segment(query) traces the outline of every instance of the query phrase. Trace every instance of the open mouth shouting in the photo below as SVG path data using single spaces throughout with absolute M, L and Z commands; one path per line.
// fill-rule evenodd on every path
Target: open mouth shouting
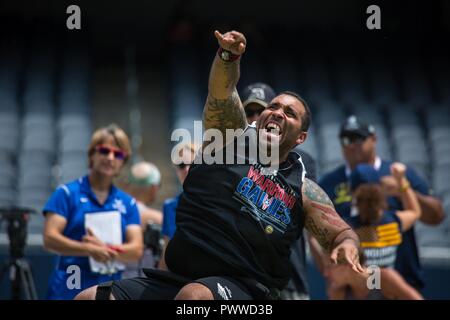
M 282 132 L 281 126 L 280 124 L 272 120 L 269 120 L 265 125 L 263 130 L 268 140 L 273 141 L 278 141 L 281 139 L 283 131 Z

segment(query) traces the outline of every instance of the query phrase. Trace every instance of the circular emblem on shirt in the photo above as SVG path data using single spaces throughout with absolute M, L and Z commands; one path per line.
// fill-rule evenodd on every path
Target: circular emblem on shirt
M 266 226 L 265 231 L 268 235 L 269 234 L 273 233 L 273 227 L 271 225 L 267 225 L 269 226 Z

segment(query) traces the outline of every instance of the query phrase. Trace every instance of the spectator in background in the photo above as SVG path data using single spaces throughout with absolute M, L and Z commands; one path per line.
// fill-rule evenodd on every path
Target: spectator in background
M 163 220 L 161 233 L 163 240 L 163 248 L 161 258 L 159 262 L 159 269 L 167 270 L 164 257 L 165 250 L 176 229 L 175 216 L 176 218 L 176 210 L 180 196 L 180 193 L 176 197 L 165 200 L 163 206 Z M 198 148 L 195 144 L 189 143 L 180 145 L 178 154 L 175 154 L 175 159 L 171 159 L 176 163 L 175 167 L 177 178 L 182 186 L 188 174 L 191 165 L 193 161 Z
M 305 238 L 302 234 L 291 249 L 291 255 L 292 277 L 287 286 L 281 293 L 282 299 L 290 300 L 309 299 L 309 291 L 307 282 Z M 248 124 L 251 124 L 259 119 L 261 113 L 269 104 L 276 95 L 273 89 L 265 83 L 255 83 L 246 87 L 241 94 L 242 102 Z M 300 144 L 293 149 L 301 158 L 306 170 L 306 177 L 313 181 L 316 181 L 316 167 L 315 160 L 306 152 L 301 149 Z
M 59 255 L 55 269 L 49 280 L 48 299 L 71 299 L 84 289 L 106 281 L 121 279 L 121 271 L 117 269 L 107 270 L 112 274 L 104 274 L 91 270 L 90 257 L 109 266 L 116 260 L 121 262 L 136 261 L 141 258 L 143 249 L 139 213 L 134 199 L 113 185 L 113 181 L 131 155 L 130 141 L 124 131 L 115 125 L 110 125 L 94 132 L 88 151 L 89 171 L 88 175 L 58 187 L 51 196 L 44 208 L 43 212 L 46 218 L 44 232 L 44 245 L 46 249 Z M 121 244 L 111 245 L 98 238 L 91 229 L 85 228 L 86 218 L 107 214 L 112 219 L 116 218 L 122 235 Z M 73 275 L 72 265 L 78 268 Z M 68 279 L 72 276 L 79 277 L 79 279 Z
M 141 221 L 142 228 L 145 230 L 148 223 L 162 224 L 162 213 L 158 210 L 148 207 L 155 202 L 161 183 L 161 175 L 159 169 L 152 163 L 142 161 L 133 165 L 130 170 L 126 189 L 130 195 L 131 195 L 136 199 Z
M 130 170 L 125 190 L 136 199 L 137 205 L 139 212 L 143 234 L 145 235 L 145 232 L 149 232 L 148 228 L 153 228 L 155 224 L 159 229 L 162 223 L 162 213 L 158 210 L 148 207 L 155 202 L 161 183 L 161 175 L 159 169 L 152 163 L 142 161 L 133 165 Z M 156 263 L 153 250 L 144 242 L 144 252 L 143 257 L 140 261 L 127 263 L 126 268 L 123 274 L 123 278 L 130 278 L 139 276 L 143 276 L 142 269 L 144 267 L 148 268 L 155 267 L 155 263 Z
M 387 210 L 386 196 L 383 187 L 383 183 L 377 171 L 370 164 L 360 164 L 351 172 L 350 181 L 354 202 L 359 214 L 348 219 L 348 221 L 360 238 L 360 242 L 365 254 L 368 266 L 375 265 L 379 267 L 388 267 L 393 268 L 396 260 L 398 246 L 402 243 L 402 233 L 410 229 L 421 216 L 421 210 L 415 193 L 411 188 L 409 182 L 405 176 L 406 170 L 406 166 L 401 163 L 393 163 L 390 168 L 392 176 L 401 187 L 401 192 L 399 196 L 403 210 Z
M 391 268 L 379 268 L 379 288 L 369 288 L 368 281 L 372 284 L 367 274 L 355 274 L 347 265 L 337 265 L 332 263 L 328 258 L 324 267 L 324 276 L 328 282 L 327 293 L 330 300 L 380 300 L 384 299 L 397 300 L 424 300 L 418 291 L 408 284 L 400 274 L 395 270 Z M 366 265 L 364 252 L 360 250 L 359 260 L 364 267 Z
M 319 184 L 332 200 L 337 212 L 345 219 L 358 214 L 357 208 L 352 205 L 352 197 L 349 182 L 351 171 L 355 169 L 358 164 L 364 163 L 372 165 L 381 177 L 386 177 L 385 182 L 390 194 L 388 198 L 388 210 L 402 210 L 402 205 L 397 199 L 403 186 L 394 179 L 389 177 L 391 161 L 383 160 L 378 157 L 376 151 L 376 144 L 377 140 L 374 126 L 366 124 L 355 116 L 349 116 L 342 125 L 339 136 L 343 154 L 346 164 L 326 174 L 320 179 Z M 403 234 L 403 241 L 398 250 L 396 264 L 396 269 L 406 280 L 409 284 L 420 291 L 424 287 L 424 282 L 413 227 Z M 406 176 L 412 188 L 415 192 L 422 211 L 421 221 L 428 224 L 438 225 L 443 219 L 443 211 L 441 201 L 430 195 L 427 183 L 412 169 L 408 167 L 406 171 Z

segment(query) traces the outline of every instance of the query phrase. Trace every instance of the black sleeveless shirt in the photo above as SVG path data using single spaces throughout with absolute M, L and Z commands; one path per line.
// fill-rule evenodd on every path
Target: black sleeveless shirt
M 244 134 L 247 139 L 235 139 L 235 146 L 245 145 L 245 154 L 235 153 L 234 164 L 193 164 L 185 181 L 176 214 L 177 229 L 167 248 L 165 257 L 167 265 L 172 272 L 194 279 L 212 276 L 231 276 L 252 278 L 271 288 L 282 289 L 287 283 L 291 275 L 289 264 L 290 247 L 302 232 L 304 221 L 301 193 L 302 182 L 304 177 L 304 167 L 295 151 L 290 153 L 287 160 L 275 171 L 263 166 L 248 155 L 250 144 L 257 144 L 257 130 L 248 126 Z M 223 154 L 225 159 L 227 154 L 224 148 Z M 244 160 L 245 164 L 235 164 Z

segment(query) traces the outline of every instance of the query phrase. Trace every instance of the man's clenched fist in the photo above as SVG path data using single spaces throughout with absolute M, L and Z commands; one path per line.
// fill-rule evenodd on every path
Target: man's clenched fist
M 236 31 L 234 31 L 226 32 L 225 34 L 221 34 L 217 29 L 214 33 L 214 34 L 217 39 L 220 46 L 221 47 L 226 50 L 236 55 L 241 55 L 245 52 L 246 44 L 246 39 L 243 34 Z

